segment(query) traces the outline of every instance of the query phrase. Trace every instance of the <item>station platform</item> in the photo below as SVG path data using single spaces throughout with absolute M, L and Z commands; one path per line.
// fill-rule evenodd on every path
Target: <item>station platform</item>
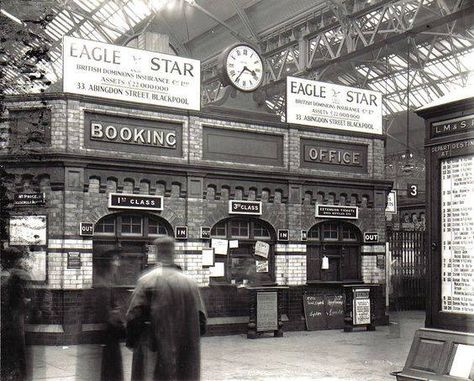
M 265 337 L 250 341 L 243 335 L 208 337 L 202 338 L 202 380 L 283 380 L 364 381 L 395 380 L 389 373 L 402 369 L 408 353 L 415 330 L 423 326 L 425 314 L 420 311 L 406 311 L 391 314 L 391 326 L 378 327 L 373 333 L 364 331 L 345 333 L 340 330 L 285 332 L 284 338 Z M 97 345 L 78 345 L 65 347 L 57 346 L 33 346 L 33 380 L 38 381 L 44 380 L 53 381 L 92 381 L 100 379 L 101 346 Z M 126 347 L 122 348 L 126 380 L 130 380 L 131 353 Z

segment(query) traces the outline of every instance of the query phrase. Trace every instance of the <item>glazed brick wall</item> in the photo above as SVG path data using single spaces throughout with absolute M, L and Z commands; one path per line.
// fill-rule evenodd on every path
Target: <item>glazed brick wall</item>
M 301 324 L 303 286 L 306 282 L 306 245 L 300 242 L 301 229 L 307 230 L 323 220 L 315 218 L 315 203 L 319 202 L 359 206 L 359 219 L 352 221 L 361 231 L 378 231 L 382 245 L 385 240 L 384 196 L 377 201 L 376 190 L 356 191 L 356 196 L 352 197 L 350 186 L 331 196 L 332 186 L 315 186 L 289 183 L 284 177 L 279 181 L 275 180 L 268 200 L 264 199 L 261 187 L 251 198 L 252 181 L 228 180 L 230 185 L 228 197 L 210 197 L 206 187 L 210 176 L 218 177 L 212 171 L 190 177 L 183 172 L 166 178 L 159 173 L 153 173 L 153 179 L 166 179 L 165 189 L 160 191 L 154 182 L 143 189 L 141 181 L 149 179 L 138 164 L 132 164 L 125 170 L 113 169 L 97 160 L 93 163 L 96 170 L 87 165 L 64 165 L 65 177 L 52 187 L 46 187 L 46 205 L 34 211 L 48 214 L 48 283 L 36 287 L 51 289 L 55 295 L 53 305 L 56 311 L 61 303 L 69 310 L 61 312 L 70 327 L 79 325 L 75 314 L 83 315 L 83 321 L 94 323 L 100 320 L 92 290 L 92 245 L 90 239 L 79 237 L 79 222 L 94 222 L 115 211 L 107 209 L 109 192 L 164 195 L 165 210 L 158 214 L 173 226 L 188 225 L 189 240 L 177 242 L 177 262 L 183 269 L 201 288 L 211 316 L 244 316 L 248 314 L 247 296 L 244 291 L 228 286 L 209 286 L 209 270 L 202 267 L 201 249 L 209 245 L 209 241 L 201 241 L 199 235 L 201 226 L 211 226 L 228 215 L 228 200 L 238 198 L 263 200 L 263 213 L 261 218 L 269 222 L 275 229 L 290 229 L 290 243 L 276 245 L 275 273 L 278 284 L 291 286 L 285 297 L 285 313 L 296 318 L 296 325 Z M 384 143 L 381 139 L 335 135 L 280 125 L 274 125 L 234 122 L 190 115 L 103 105 L 85 101 L 57 99 L 48 101 L 46 107 L 51 109 L 51 146 L 48 151 L 58 153 L 64 152 L 81 155 L 85 158 L 93 156 L 108 158 L 114 156 L 127 160 L 141 160 L 147 164 L 155 162 L 165 165 L 185 164 L 211 166 L 221 169 L 238 170 L 307 175 L 359 180 L 384 178 Z M 84 147 L 84 113 L 87 111 L 127 117 L 178 122 L 183 126 L 183 156 L 178 158 L 130 153 L 91 149 Z M 203 126 L 281 135 L 284 141 L 282 166 L 267 166 L 202 160 Z M 300 138 L 320 139 L 368 145 L 368 174 L 319 171 L 300 167 Z M 365 253 L 362 257 L 362 275 L 365 282 L 384 282 L 385 272 L 377 267 L 376 255 L 384 255 L 382 251 L 375 253 Z M 67 269 L 67 254 L 70 250 L 81 252 L 82 266 L 80 270 Z M 43 107 L 39 101 L 13 103 L 13 108 Z M 201 189 L 192 195 L 190 181 L 200 182 Z M 107 178 L 117 178 L 117 184 L 110 186 Z M 361 192 L 367 192 L 368 201 L 361 200 Z M 78 328 L 69 329 L 67 335 L 74 335 Z M 74 303 L 85 305 L 79 313 Z M 48 321 L 56 322 L 61 314 L 57 314 Z M 125 182 L 128 177 L 135 181 L 132 186 Z M 243 187 L 242 196 L 237 191 L 237 187 Z M 276 193 L 281 188 L 281 196 Z M 343 200 L 343 192 L 348 194 Z M 215 190 L 220 194 L 221 187 Z
M 361 267 L 361 272 L 364 283 L 381 283 L 381 284 L 385 283 L 386 274 L 385 272 L 385 268 L 377 268 L 377 255 L 362 255 L 361 260 L 362 260 Z
M 293 254 L 289 255 L 276 255 L 275 269 L 276 275 L 276 280 L 279 285 L 299 285 L 306 284 L 306 255 L 296 255 Z

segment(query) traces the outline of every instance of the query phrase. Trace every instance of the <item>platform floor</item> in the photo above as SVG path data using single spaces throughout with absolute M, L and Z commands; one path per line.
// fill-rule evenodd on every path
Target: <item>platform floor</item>
M 320 331 L 287 332 L 283 338 L 267 337 L 249 341 L 244 335 L 216 337 L 207 337 L 202 339 L 202 380 L 332 380 L 356 381 L 396 380 L 388 374 L 393 371 L 401 370 L 406 359 L 415 330 L 424 325 L 424 312 L 411 311 L 391 315 L 392 324 L 388 327 L 378 327 L 376 332 L 360 332 L 344 333 L 338 330 Z M 82 345 L 66 347 L 53 347 L 33 346 L 34 380 L 94 381 L 99 380 L 101 351 L 98 345 Z M 124 366 L 126 374 L 126 381 L 130 379 L 129 372 L 131 360 L 131 352 L 123 347 Z

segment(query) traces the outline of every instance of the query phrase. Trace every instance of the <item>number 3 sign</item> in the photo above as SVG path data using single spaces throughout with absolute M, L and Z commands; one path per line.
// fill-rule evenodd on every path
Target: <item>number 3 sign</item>
M 407 187 L 407 193 L 409 198 L 416 198 L 418 195 L 418 185 L 416 184 L 408 184 Z

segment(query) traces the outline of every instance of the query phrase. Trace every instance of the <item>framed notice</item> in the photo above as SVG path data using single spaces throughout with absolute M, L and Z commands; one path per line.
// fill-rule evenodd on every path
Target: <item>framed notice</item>
M 474 228 L 474 183 L 473 179 L 474 167 L 474 155 L 448 158 L 441 161 L 441 308 L 443 312 L 458 313 L 474 315 Z
M 367 325 L 371 324 L 371 316 L 370 293 L 370 289 L 354 289 L 353 292 L 354 296 L 353 301 L 353 325 Z
M 64 36 L 63 41 L 63 88 L 64 92 L 132 102 L 190 110 L 200 110 L 200 83 L 200 61 L 192 59 L 88 40 Z
M 354 325 L 367 325 L 371 323 L 370 314 L 370 299 L 366 298 L 362 299 L 357 299 L 357 298 L 353 300 L 353 307 Z
M 11 246 L 28 246 L 32 245 L 43 246 L 47 245 L 47 216 L 43 215 L 29 215 L 27 216 L 11 216 L 9 226 L 9 242 Z
M 382 135 L 383 131 L 382 126 L 382 94 L 375 91 L 350 87 L 306 79 L 287 76 L 286 113 L 287 123 L 291 123 L 335 130 L 342 130 Z
M 68 252 L 67 257 L 67 268 L 70 269 L 80 269 L 82 264 L 81 261 L 81 256 L 80 252 Z

